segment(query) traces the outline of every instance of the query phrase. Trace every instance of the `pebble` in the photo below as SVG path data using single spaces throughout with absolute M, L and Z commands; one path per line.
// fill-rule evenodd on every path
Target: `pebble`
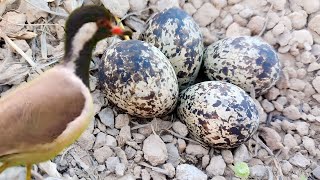
M 211 0 L 211 3 L 216 7 L 220 9 L 226 6 L 227 6 L 227 0 Z
M 222 176 L 213 176 L 215 177 L 211 178 L 211 180 L 227 180 Z
M 250 29 L 242 27 L 237 23 L 235 22 L 233 23 L 227 28 L 226 33 L 226 37 L 239 36 L 250 36 L 251 34 L 251 33 Z
M 291 162 L 286 161 L 288 160 L 284 160 L 280 162 L 280 164 L 282 171 L 285 175 L 287 175 L 291 172 L 293 167 L 290 163 Z
M 188 129 L 186 125 L 179 121 L 177 121 L 173 123 L 172 127 L 175 132 L 184 137 L 186 137 L 188 133 Z
M 241 27 L 243 27 L 247 26 L 248 22 L 248 20 L 242 17 L 238 14 L 234 14 L 236 15 L 233 15 L 233 18 L 234 22 L 238 23 Z
M 319 94 L 320 92 L 320 76 L 317 76 L 312 82 L 312 84 L 315 89 Z
M 120 164 L 117 164 L 115 168 L 115 172 L 117 176 L 123 176 L 125 172 L 126 168 L 126 166 L 122 163 L 118 163 Z
M 167 163 L 163 165 L 163 168 L 167 171 L 167 175 L 169 178 L 173 178 L 175 175 L 175 168 L 171 163 Z
M 307 17 L 308 17 L 306 12 L 302 10 L 301 11 L 293 12 L 288 16 L 290 19 L 292 23 L 292 27 L 295 29 L 300 29 L 304 28 L 307 22 Z
M 302 139 L 303 144 L 306 150 L 308 150 L 308 151 L 311 156 L 315 156 L 316 154 L 316 150 L 315 141 L 313 139 L 306 136 L 305 135 Z
M 284 136 L 283 143 L 285 146 L 291 148 L 289 149 L 296 147 L 298 145 L 296 141 L 292 135 L 291 134 L 287 134 Z
M 130 118 L 128 114 L 119 114 L 115 119 L 115 128 L 120 129 L 125 126 L 129 125 Z
M 9 12 L 8 12 L 2 16 L 2 20 L 0 23 L 0 28 L 2 29 L 3 33 L 16 33 L 22 30 L 23 28 L 23 26 L 17 25 L 15 24 L 23 24 L 25 23 L 27 18 L 25 14 L 21 13 L 13 12 L 15 11 L 11 11 Z
M 241 145 L 237 148 L 236 149 L 234 153 L 234 162 L 248 162 L 251 158 L 249 152 L 247 148 L 243 143 L 242 145 Z
M 133 148 L 129 146 L 128 145 L 125 149 L 125 153 L 127 157 L 129 160 L 134 158 L 135 155 L 137 151 Z
M 168 158 L 168 154 L 167 149 L 165 144 L 162 140 L 158 135 L 151 134 L 151 135 L 144 140 L 143 144 L 143 148 L 144 158 L 148 161 L 154 166 L 156 166 L 165 162 Z
M 261 127 L 260 129 L 259 127 L 260 135 L 264 140 L 269 148 L 274 151 L 275 150 L 282 149 L 283 147 L 282 143 L 282 138 L 279 134 L 278 132 L 271 128 L 265 127 Z
M 265 95 L 268 100 L 276 100 L 277 98 L 280 94 L 280 90 L 278 88 L 274 87 L 270 88 L 266 94 L 267 95 Z
M 296 129 L 299 135 L 302 136 L 308 135 L 309 131 L 309 127 L 310 125 L 308 123 L 299 121 L 300 122 L 295 122 L 296 126 Z
M 261 105 L 265 111 L 266 112 L 268 113 L 274 111 L 275 107 L 274 106 L 271 102 L 266 99 L 264 99 L 261 103 Z
M 233 155 L 231 151 L 229 150 L 221 150 L 221 154 L 224 160 L 227 164 L 229 164 L 233 163 L 234 159 L 233 161 Z
M 179 7 L 179 1 L 177 0 L 158 0 L 156 6 L 159 11 L 164 11 L 166 9 L 173 7 Z
M 312 34 L 307 30 L 303 29 L 301 30 L 296 30 L 292 32 L 292 37 L 289 43 L 289 44 L 293 46 L 291 46 L 291 51 L 294 51 L 291 53 L 294 53 L 297 49 L 298 48 L 302 49 L 303 48 L 308 51 L 311 50 L 311 46 L 313 43 L 313 39 Z
M 141 172 L 141 176 L 142 180 L 150 180 L 151 178 L 150 174 L 149 173 L 146 169 L 142 169 Z
M 148 0 L 129 0 L 130 8 L 132 11 L 139 11 L 145 9 L 148 3 Z
M 228 4 L 230 5 L 237 4 L 243 0 L 228 0 Z
M 290 85 L 289 83 L 289 88 L 290 88 L 297 91 L 303 91 L 303 88 L 304 90 L 306 84 L 305 81 L 299 79 L 294 78 L 292 79 L 289 80 Z
M 183 7 L 184 11 L 185 11 L 190 15 L 192 16 L 197 10 L 191 3 L 185 3 Z
M 305 11 L 309 14 L 313 13 L 319 10 L 320 6 L 320 1 L 318 0 L 308 0 L 306 1 L 302 1 L 303 3 L 303 7 Z
M 181 157 L 180 157 L 178 149 L 175 145 L 176 144 L 171 143 L 167 143 L 169 144 L 166 144 L 166 146 L 168 154 L 168 158 L 167 162 L 172 164 L 174 167 L 178 166 L 178 165 L 180 162 Z
M 247 25 L 247 26 L 251 31 L 254 34 L 259 34 L 262 30 L 266 20 L 264 17 L 259 16 L 255 16 L 251 18 Z
M 101 132 L 99 132 L 96 137 L 96 139 L 95 143 L 93 147 L 94 149 L 99 148 L 105 145 L 107 141 L 106 138 L 106 134 Z
M 221 25 L 225 28 L 226 28 L 233 22 L 233 18 L 231 14 L 227 14 L 221 22 Z
M 95 136 L 90 132 L 86 130 L 86 132 L 85 130 L 77 141 L 80 147 L 84 149 L 84 150 L 88 150 L 92 149 L 93 145 L 95 141 Z
M 200 145 L 198 144 L 189 143 L 186 148 L 186 153 L 191 155 L 198 156 L 202 157 L 203 156 L 207 154 L 208 154 L 209 150 L 207 149 L 206 149 Z
M 284 107 L 283 114 L 283 115 L 290 119 L 295 120 L 299 119 L 300 117 L 301 119 L 301 114 L 299 110 L 296 106 L 292 105 L 289 106 L 285 108 Z
M 299 152 L 297 152 L 294 156 L 289 159 L 289 162 L 294 165 L 302 168 L 305 168 L 311 164 L 310 160 L 308 159 Z
M 111 147 L 116 147 L 117 145 L 117 141 L 113 136 L 107 135 L 106 138 L 106 145 L 110 146 Z
M 286 4 L 286 0 L 268 0 L 266 1 L 272 4 L 273 4 L 273 8 L 277 10 L 284 10 L 285 4 Z
M 174 139 L 172 135 L 168 134 L 164 135 L 163 136 L 162 134 L 161 139 L 164 141 L 162 142 L 169 143 L 173 142 Z
M 120 131 L 119 134 L 118 138 L 120 139 L 117 139 L 123 142 L 121 143 L 124 143 L 131 139 L 131 129 L 129 125 L 125 125 L 127 126 L 123 126 Z
M 137 133 L 132 133 L 132 136 L 135 142 L 140 143 L 144 142 L 143 141 L 146 137 L 144 135 Z
M 206 45 L 210 45 L 211 44 L 217 40 L 217 37 L 214 36 L 208 28 L 204 27 L 200 27 L 200 30 L 203 36 L 204 42 Z
M 252 16 L 253 15 L 253 11 L 249 8 L 247 8 L 243 9 L 243 10 L 239 12 L 239 15 L 243 18 L 248 18 Z
M 314 178 L 320 179 L 320 166 L 318 165 L 312 172 L 312 174 L 316 177 Z
M 210 156 L 208 155 L 206 155 L 202 157 L 202 162 L 201 160 L 202 166 L 203 169 L 207 167 L 210 162 Z
M 179 138 L 177 141 L 178 145 L 178 151 L 181 153 L 185 150 L 187 145 L 186 144 L 185 140 Z
M 120 164 L 120 159 L 117 157 L 109 157 L 108 159 L 107 157 L 106 165 L 108 170 L 112 172 L 114 172 L 116 168 L 117 165 Z
M 10 180 L 8 179 L 17 180 L 24 180 L 26 176 L 25 169 L 25 167 L 11 167 L 7 169 L 0 174 L 0 180 Z
M 190 0 L 190 1 L 196 9 L 198 9 L 202 6 L 203 2 L 202 0 Z
M 133 170 L 133 173 L 136 179 L 137 177 L 137 179 L 140 178 L 141 178 L 141 170 L 142 170 L 141 166 L 135 166 Z
M 283 33 L 285 31 L 285 27 L 284 24 L 280 23 L 278 23 L 272 30 L 273 35 L 276 37 Z
M 194 20 L 201 26 L 204 27 L 211 23 L 212 22 L 219 16 L 220 12 L 220 10 L 215 7 L 210 3 L 204 3 L 197 11 L 193 16 Z
M 210 177 L 216 176 L 219 175 L 223 175 L 226 167 L 226 164 L 223 159 L 221 155 L 217 156 L 213 156 L 210 161 L 210 163 L 206 168 L 206 174 Z
M 250 176 L 253 177 L 261 179 L 262 178 L 267 176 L 268 170 L 265 166 L 261 165 L 254 165 L 256 166 L 249 167 L 250 171 Z
M 101 0 L 101 1 L 106 8 L 110 10 L 111 13 L 121 18 L 126 15 L 126 14 L 130 8 L 129 0 Z
M 280 46 L 284 46 L 288 45 L 291 39 L 292 39 L 292 35 L 289 31 L 285 31 L 285 32 L 279 35 L 277 39 L 277 40 L 280 45 Z
M 320 64 L 316 62 L 311 62 L 313 63 L 309 64 L 307 71 L 310 72 L 316 71 L 320 69 Z
M 194 166 L 192 165 L 186 164 L 182 164 L 178 166 L 177 165 L 176 172 L 176 179 L 179 180 L 207 180 L 207 175 L 203 172 Z
M 166 176 L 163 174 L 161 174 L 155 171 L 151 171 L 148 173 L 150 173 L 152 180 L 166 180 Z
M 114 118 L 114 114 L 112 109 L 110 108 L 105 108 L 101 110 L 99 114 L 98 114 L 102 123 L 108 127 L 113 128 L 114 128 L 114 123 L 115 125 Z

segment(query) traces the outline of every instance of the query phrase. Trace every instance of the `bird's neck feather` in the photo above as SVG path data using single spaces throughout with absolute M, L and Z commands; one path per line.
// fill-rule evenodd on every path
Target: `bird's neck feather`
M 75 74 L 80 78 L 87 87 L 89 87 L 89 70 L 90 62 L 92 55 L 92 51 L 96 43 L 94 36 L 98 29 L 96 23 L 92 22 L 91 23 L 87 23 L 82 26 L 77 32 L 72 34 L 67 34 L 71 36 L 72 36 L 66 43 L 65 56 L 64 61 L 75 70 Z

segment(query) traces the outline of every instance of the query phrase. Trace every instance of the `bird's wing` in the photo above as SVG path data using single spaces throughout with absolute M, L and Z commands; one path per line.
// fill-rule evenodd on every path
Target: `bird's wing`
M 39 78 L 17 88 L 0 99 L 0 156 L 27 151 L 36 145 L 50 143 L 56 139 L 66 128 L 68 124 L 81 114 L 85 106 L 86 99 L 80 87 L 84 86 L 79 78 L 78 81 L 74 81 L 74 78 L 78 78 L 72 73 L 64 73 L 67 72 L 65 68 L 57 67 L 46 72 Z

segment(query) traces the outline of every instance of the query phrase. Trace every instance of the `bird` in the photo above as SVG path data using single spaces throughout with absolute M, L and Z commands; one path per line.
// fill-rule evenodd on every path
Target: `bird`
M 0 100 L 0 173 L 9 167 L 22 165 L 26 167 L 26 179 L 31 180 L 31 169 L 32 165 L 52 159 L 67 147 L 76 141 L 94 117 L 92 97 L 89 88 L 89 67 L 93 49 L 99 40 L 116 35 L 123 38 L 123 36 L 132 35 L 132 31 L 123 29 L 115 25 L 114 20 L 115 17 L 104 7 L 96 5 L 88 5 L 77 8 L 69 15 L 65 25 L 65 40 L 64 55 L 60 62 L 50 69 L 42 73 L 36 78 L 13 89 L 3 95 Z

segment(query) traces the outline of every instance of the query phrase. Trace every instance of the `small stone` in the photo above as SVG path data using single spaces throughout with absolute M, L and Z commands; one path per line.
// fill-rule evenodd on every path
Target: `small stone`
M 202 157 L 202 167 L 203 169 L 207 167 L 210 162 L 210 156 L 208 155 L 206 155 Z
M 223 159 L 221 155 L 217 156 L 215 156 L 211 158 L 210 164 L 206 167 L 206 172 L 209 177 L 211 177 L 219 175 L 223 175 L 226 167 L 226 164 Z
M 178 145 L 178 150 L 181 154 L 186 148 L 186 144 L 185 140 L 179 138 L 177 141 Z
M 196 8 L 190 3 L 185 3 L 183 7 L 184 11 L 186 11 L 189 15 L 193 15 L 197 10 L 198 9 L 194 9 Z
M 190 0 L 190 1 L 196 9 L 198 9 L 202 6 L 203 2 L 202 0 Z
M 201 180 L 207 180 L 207 175 L 197 168 L 195 166 L 187 164 L 180 164 L 176 169 L 176 176 L 177 180 L 190 180 L 194 179 Z
M 277 99 L 277 98 L 280 94 L 280 90 L 278 88 L 274 87 L 270 88 L 272 89 L 269 89 L 266 95 L 266 98 L 269 100 L 273 100 Z
M 169 143 L 173 141 L 173 136 L 169 134 L 161 136 L 161 138 L 165 143 Z
M 155 180 L 166 180 L 167 179 L 165 175 L 157 172 L 155 171 L 151 171 L 149 172 L 150 174 L 152 179 Z
M 117 176 L 123 176 L 125 172 L 126 168 L 126 166 L 122 163 L 118 163 L 120 164 L 117 164 L 115 168 L 115 172 Z
M 201 26 L 204 27 L 211 23 L 212 22 L 219 16 L 220 12 L 220 10 L 216 8 L 210 3 L 204 3 L 197 11 L 193 16 L 194 20 Z
M 299 135 L 303 136 L 308 135 L 309 131 L 309 127 L 310 125 L 308 123 L 304 122 L 297 122 L 295 123 L 296 125 L 296 129 Z
M 310 72 L 316 71 L 320 69 L 320 64 L 316 62 L 311 62 L 313 63 L 309 64 L 307 71 Z
M 289 81 L 290 85 L 289 83 L 289 88 L 294 89 L 292 90 L 302 91 L 305 87 L 306 83 L 302 80 L 293 78 L 294 79 L 290 79 Z
M 106 145 L 112 147 L 116 147 L 117 146 L 117 142 L 115 138 L 113 136 L 107 135 L 106 138 Z
M 144 140 L 143 146 L 144 158 L 148 161 L 154 166 L 156 166 L 163 163 L 167 160 L 168 156 L 168 154 L 167 149 L 165 144 L 158 135 L 151 134 L 149 137 Z
M 166 146 L 168 154 L 168 158 L 167 162 L 172 164 L 175 168 L 180 162 L 180 158 L 181 158 L 178 151 L 177 147 L 172 143 L 168 143 L 167 145 L 166 143 Z
M 136 166 L 135 168 L 134 166 L 133 173 L 135 177 L 136 179 L 137 177 L 137 179 L 141 177 L 141 170 L 142 170 L 141 166 Z
M 251 18 L 247 25 L 247 26 L 251 31 L 254 34 L 259 34 L 262 30 L 266 20 L 265 19 L 264 17 L 259 16 L 255 16 Z
M 226 28 L 233 22 L 233 18 L 231 14 L 227 14 L 221 22 L 221 25 L 225 28 Z
M 266 1 L 272 4 L 273 4 L 273 8 L 277 10 L 284 10 L 285 4 L 286 4 L 286 0 L 268 0 Z
M 118 137 L 118 144 L 122 144 L 120 143 L 119 142 L 120 140 L 123 144 L 124 143 L 131 139 L 131 129 L 129 125 L 125 125 L 127 126 L 123 126 L 121 129 Z
M 235 22 L 231 24 L 227 29 L 226 33 L 226 37 L 241 36 L 250 36 L 251 34 L 251 33 L 250 29 L 242 27 L 237 23 Z
M 213 176 L 215 177 L 211 178 L 211 180 L 227 180 L 222 176 Z
M 122 17 L 126 15 L 126 14 L 130 8 L 129 0 L 101 0 L 101 1 L 106 8 L 110 10 L 110 12 L 118 17 L 122 18 Z
M 236 149 L 234 153 L 234 162 L 248 162 L 251 158 L 249 152 L 247 148 L 244 144 L 242 144 L 237 148 Z
M 179 7 L 179 1 L 177 0 L 158 0 L 156 6 L 159 11 L 164 11 L 166 9 L 173 7 Z
M 144 142 L 143 141 L 146 137 L 144 135 L 137 133 L 132 133 L 132 136 L 135 142 L 140 143 Z
M 248 22 L 248 20 L 242 17 L 238 14 L 234 14 L 236 15 L 233 15 L 233 21 L 237 23 L 242 27 L 243 27 L 247 26 Z
M 312 84 L 315 89 L 319 94 L 320 92 L 320 76 L 317 76 L 312 82 Z
M 0 23 L 0 28 L 2 29 L 3 33 L 16 33 L 23 29 L 23 26 L 17 25 L 15 24 L 25 24 L 26 20 L 26 15 L 22 13 L 18 13 L 13 11 L 10 11 L 8 12 L 2 16 L 2 20 Z
M 268 170 L 265 166 L 261 165 L 256 165 L 251 167 L 250 168 L 250 176 L 256 178 L 260 179 L 267 176 Z
M 115 119 L 115 128 L 120 129 L 125 126 L 129 125 L 129 123 L 130 119 L 128 114 L 119 114 Z
M 114 128 L 114 115 L 113 110 L 109 108 L 104 108 L 106 109 L 102 109 L 99 114 L 98 114 L 102 123 L 108 127 L 113 128 Z
M 282 142 L 281 144 L 282 139 L 278 132 L 271 128 L 265 127 L 261 127 L 260 129 L 259 127 L 260 134 L 262 138 L 263 138 L 266 143 L 266 144 L 271 150 L 275 150 L 282 149 L 283 147 Z
M 311 161 L 310 163 L 310 160 L 305 157 L 299 152 L 297 152 L 294 156 L 289 159 L 289 162 L 294 165 L 298 167 L 305 168 L 310 165 Z
M 85 150 L 89 150 L 92 149 L 93 145 L 95 141 L 95 136 L 88 131 L 85 131 L 80 137 L 77 141 L 80 147 L 81 147 Z
M 277 24 L 272 30 L 272 32 L 274 35 L 276 37 L 283 33 L 285 30 L 285 26 L 281 23 Z
M 303 48 L 308 51 L 311 50 L 311 46 L 313 43 L 313 39 L 312 35 L 309 30 L 303 29 L 301 30 L 296 30 L 292 32 L 292 38 L 289 43 L 291 46 L 292 44 L 291 51 L 297 51 L 297 48 L 303 49 Z
M 109 135 L 116 137 L 118 134 L 119 136 L 119 130 L 115 128 L 107 128 L 106 133 Z
M 117 157 L 109 157 L 108 159 L 107 157 L 106 165 L 108 170 L 112 172 L 114 172 L 118 164 L 120 164 L 120 159 Z
M 253 15 L 253 11 L 249 8 L 247 8 L 239 12 L 239 15 L 244 18 L 248 18 L 252 16 Z
M 167 176 L 170 178 L 173 178 L 175 175 L 175 168 L 171 163 L 167 163 L 163 165 L 163 168 L 168 172 Z
M 283 143 L 285 146 L 291 148 L 289 149 L 296 147 L 298 145 L 296 141 L 292 135 L 290 134 L 286 134 L 284 137 Z
M 275 107 L 274 106 L 271 102 L 266 99 L 264 99 L 261 103 L 261 104 L 265 111 L 266 112 L 268 113 L 274 111 Z
M 316 177 L 314 178 L 320 179 L 320 166 L 317 166 L 312 172 L 312 174 Z
M 238 4 L 238 3 L 242 1 L 243 0 L 228 0 L 228 5 Z
M 299 119 L 300 117 L 301 119 L 301 114 L 299 110 L 296 106 L 292 105 L 289 106 L 285 108 L 284 107 L 283 114 L 283 115 L 290 119 L 295 120 Z
M 284 160 L 282 161 L 281 161 L 280 165 L 283 173 L 286 175 L 288 175 L 291 171 L 293 167 L 288 161 Z
M 150 174 L 149 173 L 146 169 L 142 169 L 141 172 L 141 176 L 142 180 L 150 180 L 151 178 Z
M 208 28 L 204 27 L 200 27 L 200 30 L 203 36 L 204 42 L 206 45 L 210 45 L 211 44 L 217 40 L 217 37 L 214 36 Z
M 145 9 L 148 3 L 148 0 L 129 0 L 130 8 L 132 11 L 139 11 Z
M 302 138 L 303 144 L 306 150 L 308 150 L 309 154 L 313 156 L 317 155 L 316 154 L 316 150 L 315 141 L 313 139 L 306 136 L 305 136 Z
M 227 0 L 211 0 L 211 3 L 216 7 L 220 9 L 226 6 L 227 6 Z
M 99 148 L 103 146 L 107 143 L 106 136 L 106 134 L 101 132 L 100 131 L 97 135 L 96 140 L 94 146 L 95 150 L 97 148 Z
M 293 13 L 289 14 L 289 17 L 292 23 L 293 28 L 296 29 L 300 29 L 304 28 L 307 22 L 307 18 L 308 16 L 306 12 L 301 10 L 302 11 L 292 12 Z
M 177 121 L 173 123 L 172 127 L 175 132 L 184 137 L 187 136 L 188 132 L 188 130 L 187 126 L 179 121 Z
M 221 150 L 221 154 L 224 160 L 227 164 L 229 164 L 233 163 L 233 155 L 231 151 L 229 150 Z
M 309 0 L 307 1 L 302 1 L 303 3 L 303 7 L 305 11 L 309 14 L 313 13 L 319 10 L 320 6 L 320 1 L 318 0 Z
M 207 149 L 206 149 L 200 145 L 198 144 L 189 143 L 186 148 L 186 153 L 191 155 L 198 156 L 202 157 L 203 156 L 207 154 L 208 154 L 209 150 Z
M 135 155 L 137 151 L 133 148 L 129 146 L 128 145 L 125 149 L 125 151 L 126 155 L 129 160 L 133 158 L 134 158 Z

